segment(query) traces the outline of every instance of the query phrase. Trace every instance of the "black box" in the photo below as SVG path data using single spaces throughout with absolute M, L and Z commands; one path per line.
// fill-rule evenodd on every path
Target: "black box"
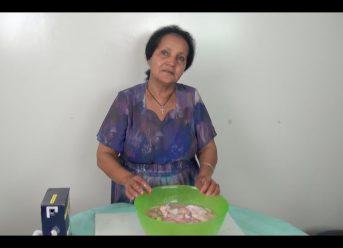
M 49 188 L 46 193 L 41 204 L 41 213 L 42 229 L 43 235 L 53 236 L 62 235 L 70 235 L 70 207 L 69 194 L 70 188 Z

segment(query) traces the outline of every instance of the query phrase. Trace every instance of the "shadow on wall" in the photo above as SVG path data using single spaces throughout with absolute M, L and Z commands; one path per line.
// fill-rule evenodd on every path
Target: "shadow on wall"
M 135 41 L 133 41 L 134 45 L 132 48 L 133 52 L 132 51 L 131 56 L 129 59 L 131 64 L 134 71 L 132 77 L 132 81 L 128 82 L 128 84 L 135 84 L 141 82 L 143 82 L 146 77 L 145 71 L 149 69 L 148 62 L 146 61 L 145 54 L 145 47 L 151 34 L 151 33 L 147 32 L 138 37 L 134 37 Z

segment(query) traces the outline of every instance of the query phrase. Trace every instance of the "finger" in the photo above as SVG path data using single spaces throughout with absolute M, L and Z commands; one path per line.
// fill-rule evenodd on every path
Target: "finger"
M 133 201 L 135 199 L 135 195 L 131 189 L 126 188 L 125 193 L 127 197 L 130 201 Z
M 216 196 L 214 195 L 219 195 L 220 191 L 219 183 L 218 185 L 214 180 L 212 186 L 209 190 L 208 195 L 212 195 Z
M 208 188 L 207 193 L 206 191 L 206 195 L 214 195 L 217 185 L 215 181 L 213 180 L 211 180 L 210 185 Z
M 124 185 L 125 189 L 125 193 L 127 197 L 131 200 L 135 197 L 135 191 L 131 188 L 133 188 L 134 180 L 135 175 L 131 174 L 128 179 L 126 183 Z
M 215 183 L 216 186 L 214 191 L 213 194 L 214 195 L 219 195 L 220 191 L 220 188 L 218 183 Z
M 221 185 L 217 184 L 216 190 L 214 194 L 217 195 L 221 194 L 220 193 L 220 186 Z
M 152 191 L 152 190 L 151 186 L 147 183 L 145 183 L 147 182 L 143 183 L 143 186 L 146 192 L 151 193 Z
M 210 185 L 210 181 L 205 178 L 203 178 L 201 179 L 202 183 L 202 186 L 200 191 L 205 194 L 207 192 Z
M 139 184 L 140 189 L 139 193 L 142 194 L 143 194 L 145 190 L 146 192 L 150 193 L 152 190 L 151 186 L 142 178 L 138 176 L 135 178 L 134 179 L 138 186 Z
M 197 179 L 196 177 L 195 184 L 196 188 L 197 187 L 199 191 L 201 191 L 202 183 L 199 177 Z
M 145 188 L 145 191 L 150 193 L 152 190 L 151 186 L 142 178 L 137 176 L 137 178 L 135 178 L 136 182 L 137 182 L 141 185 L 144 190 Z
M 127 183 L 125 186 L 125 190 L 127 195 L 130 199 L 137 197 L 140 193 L 142 191 L 143 191 L 139 185 L 138 185 L 134 179 L 134 177 L 132 177 Z
M 134 178 L 130 185 L 132 190 L 133 190 L 137 197 L 138 194 L 143 194 L 144 192 L 144 191 L 142 187 L 141 183 Z

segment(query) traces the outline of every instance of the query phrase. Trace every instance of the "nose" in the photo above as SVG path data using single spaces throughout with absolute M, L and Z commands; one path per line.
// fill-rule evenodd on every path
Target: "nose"
M 172 66 L 175 66 L 176 64 L 176 57 L 172 56 L 170 56 L 167 61 L 168 64 Z

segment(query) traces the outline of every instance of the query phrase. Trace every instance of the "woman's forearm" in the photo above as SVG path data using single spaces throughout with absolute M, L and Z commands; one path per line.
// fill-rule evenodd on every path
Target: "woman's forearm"
M 106 145 L 99 144 L 99 145 L 97 153 L 97 164 L 100 169 L 110 178 L 115 182 L 122 185 L 125 185 L 128 180 L 132 177 L 132 173 L 122 167 L 120 163 L 119 163 L 117 159 L 118 157 L 117 153 L 108 147 L 104 146 Z
M 217 162 L 217 150 L 215 142 L 213 140 L 203 148 L 198 154 L 198 158 L 200 166 L 200 170 L 199 175 L 203 176 L 207 176 L 211 177 L 214 172 Z

